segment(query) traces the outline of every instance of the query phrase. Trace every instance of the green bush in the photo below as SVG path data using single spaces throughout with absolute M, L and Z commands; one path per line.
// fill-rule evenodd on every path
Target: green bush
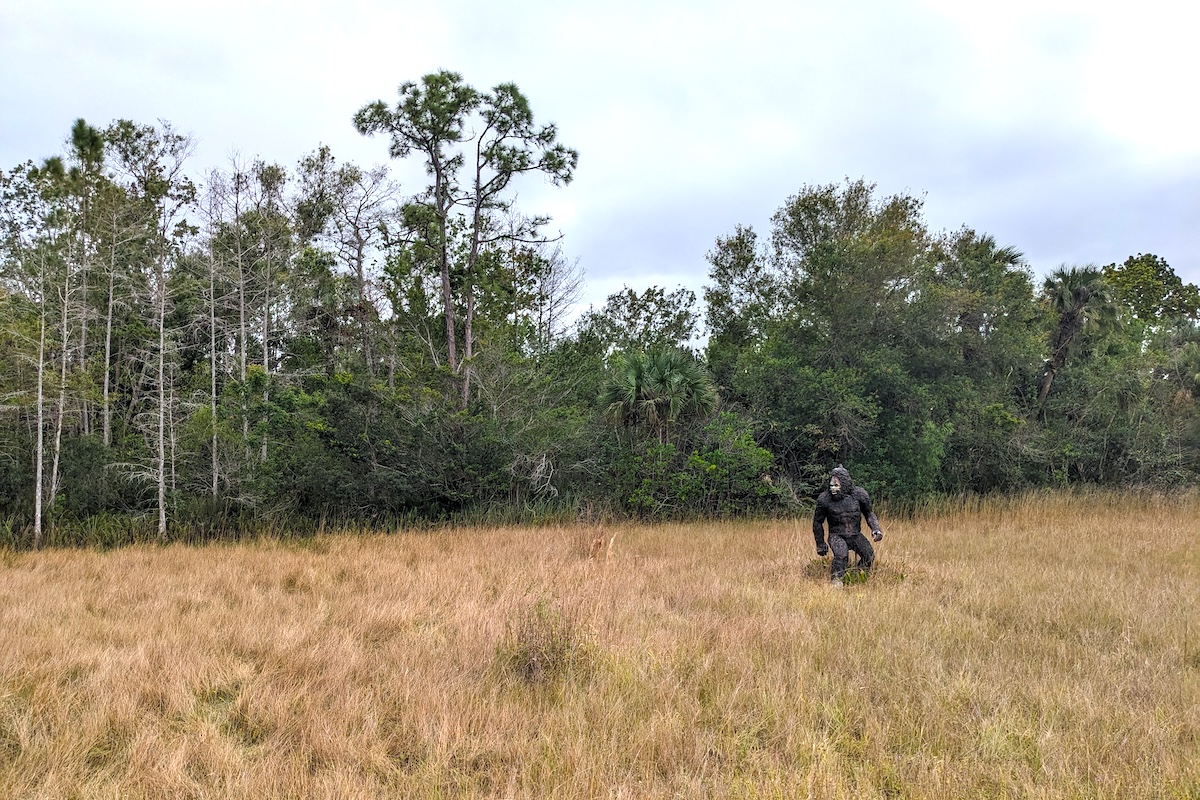
M 732 412 L 723 412 L 707 423 L 695 436 L 694 446 L 685 455 L 671 442 L 642 442 L 628 458 L 624 472 L 628 488 L 627 501 L 630 512 L 642 517 L 683 516 L 725 517 L 739 515 L 755 515 L 787 510 L 791 494 L 771 475 L 775 461 L 771 453 L 756 444 L 745 421 Z

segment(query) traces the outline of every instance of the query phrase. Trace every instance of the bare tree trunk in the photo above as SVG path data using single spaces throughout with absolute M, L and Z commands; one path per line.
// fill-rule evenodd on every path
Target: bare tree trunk
M 112 445 L 112 372 L 120 366 L 113 364 L 112 354 L 115 309 L 118 303 L 116 289 L 119 247 L 131 243 L 138 236 L 136 224 L 123 217 L 120 203 L 115 203 L 105 211 L 105 221 L 109 237 L 107 266 L 107 290 L 104 329 L 104 347 L 101 412 L 102 439 L 106 448 Z
M 375 375 L 374 355 L 371 344 L 369 327 L 368 323 L 370 315 L 368 311 L 371 306 L 366 287 L 365 262 L 365 244 L 360 234 L 356 240 L 355 261 L 354 265 L 358 292 L 360 332 L 363 344 L 363 353 L 368 375 L 373 379 Z
M 81 335 L 79 351 L 79 367 L 82 374 L 86 372 L 88 320 L 88 272 L 89 264 L 86 232 L 81 237 L 81 259 L 80 263 L 81 277 L 81 296 L 80 313 Z M 86 391 L 80 397 L 82 435 L 90 435 L 90 414 Z M 83 225 L 86 231 L 88 209 L 85 201 Z
M 475 190 L 471 234 L 471 243 L 467 261 L 464 291 L 466 295 L 466 315 L 464 327 L 464 363 L 460 403 L 463 410 L 467 408 L 469 400 L 471 377 L 471 362 L 473 355 L 473 321 L 475 309 L 474 286 L 474 272 L 479 254 L 482 234 L 483 217 L 481 203 L 481 176 L 479 166 L 479 156 L 477 151 L 476 162 L 477 166 L 474 183 Z
M 262 333 L 262 360 L 264 375 L 263 400 L 263 431 L 260 449 L 260 463 L 265 463 L 267 459 L 267 436 L 268 408 L 270 393 L 269 342 L 270 307 L 271 269 L 271 258 L 269 254 L 265 257 L 265 270 Z
M 1052 364 L 1047 364 L 1043 373 L 1039 380 L 1039 384 L 1037 400 L 1039 404 L 1045 402 L 1057 372 L 1057 368 Z
M 52 464 L 50 490 L 47 507 L 53 509 L 59 488 L 59 470 L 61 451 L 62 432 L 64 424 L 67 383 L 67 374 L 69 350 L 69 334 L 68 315 L 70 295 L 70 265 L 66 263 L 62 301 L 60 377 L 58 402 L 56 412 L 55 437 Z
M 45 264 L 43 255 L 41 263 L 40 277 L 41 289 L 41 303 L 37 379 L 37 429 L 34 508 L 34 536 L 33 545 L 35 549 L 41 548 L 43 527 L 42 513 L 43 491 L 44 436 L 44 388 L 46 324 L 45 315 L 46 310 L 45 297 Z
M 177 488 L 177 448 L 176 425 L 174 410 L 176 406 L 173 382 L 169 394 L 169 408 L 171 412 L 168 416 L 168 430 L 170 450 L 170 486 L 173 510 L 178 497 Z
M 238 286 L 238 345 L 239 375 L 241 386 L 240 403 L 245 462 L 249 462 L 250 456 L 248 413 L 246 387 L 248 372 L 248 340 L 246 284 L 247 280 L 246 251 L 243 235 L 241 207 L 247 177 L 237 162 L 231 162 L 232 197 L 231 218 L 234 234 L 234 256 L 237 264 Z
M 246 393 L 248 350 L 246 311 L 246 282 L 245 267 L 239 243 L 238 263 L 239 277 L 238 289 L 239 301 L 239 322 L 240 378 L 242 389 L 241 405 L 243 438 L 245 445 L 245 457 L 249 461 L 249 440 L 248 409 L 246 403 Z
M 443 172 L 443 165 L 436 159 L 432 162 L 435 174 L 435 200 L 439 225 L 439 245 L 440 275 L 447 341 L 447 363 L 453 373 L 458 373 L 458 364 L 456 346 L 456 327 L 455 312 L 449 271 L 448 222 L 451 204 L 447 196 L 446 178 Z
M 217 378 L 218 361 L 216 347 L 215 277 L 216 265 L 216 256 L 210 251 L 210 312 L 209 316 L 210 338 L 210 415 L 211 437 L 211 495 L 213 500 L 217 500 L 219 475 L 218 461 Z
M 447 341 L 447 363 L 453 373 L 458 371 L 458 364 L 456 352 L 456 330 L 455 317 L 449 272 L 448 255 L 443 241 L 442 250 L 441 279 L 443 304 Z M 443 237 L 444 235 L 445 226 L 443 226 Z
M 214 169 L 209 176 L 206 213 L 207 219 L 206 241 L 209 273 L 209 307 L 208 311 L 210 387 L 209 405 L 210 425 L 209 437 L 210 447 L 210 497 L 215 502 L 220 494 L 219 417 L 218 373 L 222 363 L 217 348 L 218 339 L 217 334 L 218 319 L 216 290 L 218 266 L 223 267 L 222 276 L 227 275 L 226 246 L 220 238 L 226 221 L 223 216 L 231 198 L 224 174 Z M 226 340 L 222 337 L 223 347 Z
M 389 353 L 388 372 L 388 387 L 390 391 L 394 391 L 395 387 L 396 358 L 394 341 L 390 346 L 391 352 Z
M 157 367 L 158 395 L 157 485 L 158 513 L 158 533 L 160 540 L 165 540 L 167 532 L 166 495 L 166 414 L 167 410 L 165 357 L 166 342 L 165 329 L 166 284 L 165 277 L 165 254 L 160 253 L 157 272 L 158 280 L 158 363 Z
M 473 287 L 473 277 L 468 270 L 466 282 L 466 312 L 464 324 L 464 346 L 463 373 L 461 395 L 461 409 L 466 410 L 469 400 L 473 351 L 473 335 L 472 330 L 475 307 Z
M 113 316 L 115 300 L 115 245 L 110 264 L 105 330 L 105 350 L 103 367 L 102 398 L 102 415 L 103 445 L 108 448 L 111 444 L 111 426 L 110 383 Z

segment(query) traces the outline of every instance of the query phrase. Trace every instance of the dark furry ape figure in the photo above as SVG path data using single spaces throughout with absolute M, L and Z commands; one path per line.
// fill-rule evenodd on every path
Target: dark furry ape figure
M 865 517 L 875 542 L 882 541 L 883 535 L 878 519 L 872 508 L 870 497 L 864 489 L 854 486 L 849 471 L 840 466 L 831 471 L 827 488 L 818 496 L 813 521 L 813 530 L 818 556 L 825 556 L 832 548 L 833 555 L 831 577 L 834 584 L 840 585 L 848 566 L 848 553 L 851 549 L 859 555 L 859 564 L 864 571 L 870 571 L 874 561 L 874 548 L 861 531 L 860 520 Z M 828 522 L 828 546 L 825 539 L 825 526 Z

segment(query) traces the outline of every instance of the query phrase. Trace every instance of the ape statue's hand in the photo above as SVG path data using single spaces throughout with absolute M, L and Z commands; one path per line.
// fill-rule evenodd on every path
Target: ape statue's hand
M 879 542 L 885 537 L 881 529 L 877 529 L 872 532 L 872 537 L 875 542 Z
M 828 546 L 825 544 L 821 544 L 817 546 L 817 554 L 819 557 L 823 557 L 828 554 Z

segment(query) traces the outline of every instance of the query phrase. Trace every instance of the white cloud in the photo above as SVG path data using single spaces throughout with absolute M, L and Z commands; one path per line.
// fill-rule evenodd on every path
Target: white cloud
M 558 122 L 562 139 L 582 154 L 576 181 L 562 190 L 528 181 L 517 187 L 528 210 L 553 212 L 567 253 L 579 256 L 599 300 L 623 283 L 702 284 L 705 252 L 738 222 L 764 228 L 772 211 L 803 185 L 861 177 L 878 182 L 880 192 L 926 194 L 929 222 L 936 229 L 969 224 L 1027 252 L 1039 270 L 1067 262 L 1114 261 L 1138 251 L 1158 252 L 1190 280 L 1200 281 L 1200 236 L 1195 227 L 1200 150 L 1191 85 L 1200 69 L 1190 38 L 1200 20 L 1191 8 L 1161 0 L 1122 6 L 1064 0 L 1014 0 L 1001 6 L 944 0 L 828 3 L 750 0 L 740 3 L 625 0 L 594 4 L 526 0 L 507 3 L 225 0 L 188 7 L 137 0 L 100 3 L 0 1 L 0 168 L 56 152 L 76 116 L 101 125 L 117 117 L 169 120 L 198 137 L 197 174 L 238 152 L 288 163 L 325 142 L 342 161 L 386 162 L 386 141 L 359 137 L 349 120 L 369 100 L 395 101 L 397 84 L 441 67 L 454 69 L 479 88 L 511 79 L 527 93 L 538 119 Z M 423 182 L 419 171 L 393 166 L 412 190 Z

